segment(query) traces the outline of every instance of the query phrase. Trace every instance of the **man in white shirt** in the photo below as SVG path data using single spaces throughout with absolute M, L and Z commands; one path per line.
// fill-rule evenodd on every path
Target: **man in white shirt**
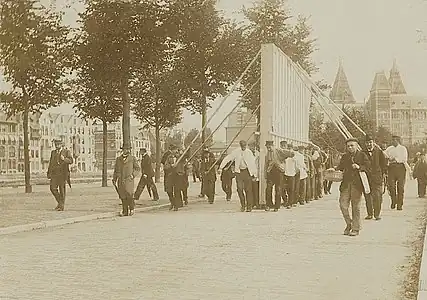
M 297 173 L 297 166 L 296 162 L 295 157 L 290 157 L 286 158 L 285 163 L 284 182 L 285 180 L 284 187 L 284 193 L 286 193 L 287 197 L 286 199 L 285 206 L 289 210 L 293 204 L 296 203 L 295 196 L 295 177 Z M 292 147 L 288 147 L 288 150 L 293 151 Z
M 235 167 L 234 172 L 236 175 L 236 179 L 237 191 L 240 199 L 241 207 L 241 211 L 251 212 L 253 207 L 253 196 L 252 189 L 253 185 L 252 182 L 257 174 L 256 164 L 255 161 L 255 157 L 250 149 L 247 148 L 247 144 L 245 140 L 241 140 L 239 144 L 240 144 L 240 149 L 237 149 L 230 154 L 225 157 L 220 166 L 222 170 L 226 164 L 231 161 L 235 161 Z
M 384 151 L 387 157 L 389 162 L 388 171 L 388 188 L 390 193 L 391 201 L 391 209 L 395 209 L 397 205 L 397 210 L 402 210 L 403 204 L 404 194 L 404 190 L 406 178 L 406 166 L 408 158 L 408 152 L 405 146 L 401 145 L 401 140 L 399 136 L 392 136 L 392 146 L 390 146 Z
M 307 166 L 305 162 L 305 157 L 304 153 L 305 147 L 303 146 L 298 146 L 298 150 L 299 151 L 295 152 L 295 157 L 297 169 L 299 174 L 299 178 L 298 182 L 299 186 L 295 187 L 297 188 L 297 192 L 295 196 L 295 201 L 297 201 L 302 205 L 306 204 L 305 203 L 306 183 L 306 182 L 308 175 L 307 170 L 308 170 Z

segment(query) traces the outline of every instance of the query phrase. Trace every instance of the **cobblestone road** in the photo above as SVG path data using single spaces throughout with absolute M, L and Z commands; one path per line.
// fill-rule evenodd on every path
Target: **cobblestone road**
M 48 186 L 33 186 L 33 193 L 27 194 L 23 193 L 23 188 L 0 188 L 0 211 L 2 216 L 0 219 L 0 227 L 4 227 L 38 222 L 43 221 L 75 217 L 97 213 L 108 212 L 120 210 L 120 202 L 114 189 L 109 181 L 109 187 L 104 188 L 100 187 L 101 183 L 81 184 L 73 184 L 71 189 L 67 187 L 66 210 L 62 212 L 57 212 L 52 209 L 56 206 L 55 198 L 51 195 Z M 169 202 L 166 194 L 163 192 L 163 183 L 157 184 L 160 198 L 159 202 L 151 201 L 146 190 L 142 193 L 140 200 L 136 202 L 137 207 L 141 207 L 162 204 Z M 197 196 L 200 190 L 200 183 L 190 183 L 189 196 Z
M 236 198 L 229 204 L 219 197 L 214 205 L 204 204 L 194 204 L 178 212 L 161 211 L 153 213 L 138 214 L 133 217 L 76 224 L 60 228 L 9 235 L 0 238 L 0 299 L 44 300 L 57 299 L 95 299 L 199 300 L 221 299 L 335 300 L 402 300 L 398 292 L 406 271 L 407 260 L 412 253 L 407 241 L 415 234 L 416 216 L 426 208 L 426 200 L 415 199 L 414 191 L 415 183 L 408 183 L 408 195 L 403 211 L 390 211 L 388 196 L 384 204 L 383 221 L 364 221 L 361 235 L 357 237 L 342 236 L 344 226 L 335 195 L 289 211 L 240 213 Z

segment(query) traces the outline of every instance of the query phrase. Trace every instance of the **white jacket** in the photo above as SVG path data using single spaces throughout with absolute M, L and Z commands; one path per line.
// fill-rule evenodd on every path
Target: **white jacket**
M 239 167 L 242 159 L 243 157 L 246 163 L 247 167 L 247 168 L 251 176 L 257 176 L 258 171 L 256 166 L 255 157 L 250 149 L 246 148 L 243 152 L 239 147 L 238 149 L 236 149 L 231 153 L 225 157 L 220 166 L 220 169 L 223 169 L 228 162 L 233 161 L 235 162 L 235 168 L 234 172 L 236 173 L 240 173 L 240 169 Z

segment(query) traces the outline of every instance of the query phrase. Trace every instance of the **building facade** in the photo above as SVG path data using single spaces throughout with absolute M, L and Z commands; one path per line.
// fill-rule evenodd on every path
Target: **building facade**
M 425 143 L 427 136 L 427 97 L 412 96 L 407 93 L 395 60 L 388 77 L 384 71 L 376 73 L 373 82 L 368 103 L 368 109 L 373 113 L 373 117 L 377 125 L 389 129 L 391 133 L 402 137 L 402 142 L 406 144 Z
M 107 125 L 107 167 L 109 170 L 113 169 L 116 157 L 120 155 L 123 142 L 122 129 L 122 121 L 112 123 Z M 141 125 L 133 124 L 135 125 L 131 125 L 131 140 L 132 154 L 138 158 L 140 157 L 140 148 L 145 148 L 148 153 L 151 153 L 151 145 L 148 131 Z M 103 144 L 103 134 L 102 123 L 96 126 L 94 137 L 95 144 L 94 149 L 96 161 L 96 166 L 99 170 L 102 168 Z

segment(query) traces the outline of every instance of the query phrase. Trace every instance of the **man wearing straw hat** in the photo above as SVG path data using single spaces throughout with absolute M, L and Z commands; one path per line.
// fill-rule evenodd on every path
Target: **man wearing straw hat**
M 69 180 L 69 165 L 73 163 L 73 159 L 71 154 L 69 150 L 64 149 L 62 140 L 58 138 L 53 140 L 56 149 L 51 152 L 51 154 L 47 174 L 47 176 L 50 181 L 50 190 L 54 197 L 57 202 L 57 206 L 55 208 L 56 211 L 63 211 L 65 206 L 66 184 L 67 180 Z
M 358 150 L 358 140 L 354 138 L 351 138 L 346 141 L 347 152 L 342 156 L 337 169 L 343 172 L 343 179 L 339 188 L 340 194 L 339 201 L 342 214 L 346 223 L 346 227 L 344 231 L 344 235 L 355 236 L 359 235 L 359 232 L 361 228 L 360 210 L 362 195 L 364 188 L 361 177 L 360 172 L 370 172 L 370 162 L 366 154 Z M 349 211 L 350 203 L 352 211 L 351 217 Z
M 402 210 L 404 197 L 404 192 L 406 177 L 407 170 L 409 167 L 407 164 L 408 156 L 408 152 L 405 146 L 401 145 L 401 140 L 399 136 L 394 135 L 392 138 L 392 145 L 388 147 L 385 151 L 385 155 L 387 156 L 389 164 L 388 169 L 388 188 L 390 193 L 391 201 L 391 209 L 395 209 L 397 205 L 397 210 Z

